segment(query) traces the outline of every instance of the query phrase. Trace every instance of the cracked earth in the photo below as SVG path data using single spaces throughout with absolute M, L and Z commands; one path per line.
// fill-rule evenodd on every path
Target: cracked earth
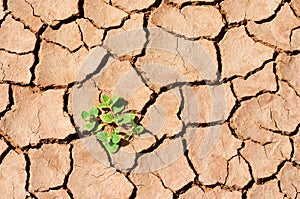
M 270 199 L 300 199 L 300 0 L 245 1 L 241 0 L 129 0 L 67 0 L 63 1 L 43 0 L 0 0 L 0 194 L 2 198 L 117 198 L 171 198 L 192 199 L 197 198 L 236 199 Z M 97 90 L 111 95 L 118 80 L 128 71 L 134 71 L 131 81 L 139 82 L 140 86 L 133 95 L 128 97 L 128 107 L 141 116 L 141 124 L 147 126 L 151 119 L 159 123 L 160 119 L 165 119 L 165 126 L 154 134 L 149 134 L 146 140 L 139 136 L 121 150 L 141 152 L 145 155 L 126 160 L 126 170 L 118 168 L 113 156 L 104 153 L 108 166 L 96 159 L 87 149 L 83 140 L 88 140 L 92 137 L 84 137 L 74 118 L 72 106 L 74 88 L 83 82 L 77 81 L 78 74 L 88 54 L 97 47 L 103 47 L 108 51 L 106 57 L 115 58 L 111 66 L 102 72 L 101 80 L 97 83 Z M 205 78 L 198 75 L 192 65 L 186 61 L 178 44 L 180 40 L 200 44 L 212 62 L 211 71 Z M 159 154 L 162 148 L 174 142 L 180 156 L 174 161 L 162 168 L 157 168 L 148 172 L 133 172 L 144 165 L 145 157 L 158 156 L 163 162 L 172 154 Z M 144 47 L 118 57 L 119 49 L 126 48 L 131 43 L 123 41 L 116 46 L 110 45 L 109 40 L 118 34 L 141 28 L 144 33 L 135 35 L 135 42 Z M 224 88 L 225 101 L 216 103 L 224 105 L 225 113 L 211 116 L 210 89 L 217 91 L 220 87 Z M 142 67 L 153 62 L 169 66 L 184 77 L 184 81 L 160 74 L 160 68 Z M 215 130 L 221 131 L 219 137 L 204 157 L 199 157 L 199 152 L 208 135 Z M 173 41 L 158 40 L 143 27 L 155 27 L 178 39 Z M 156 43 L 170 42 L 178 54 L 171 54 L 149 48 Z M 150 118 L 151 113 L 157 114 L 162 108 L 166 118 Z M 192 113 L 192 103 L 200 104 L 198 116 Z M 188 145 L 186 136 L 193 134 L 193 142 Z M 190 101 L 188 90 L 194 93 L 194 101 Z

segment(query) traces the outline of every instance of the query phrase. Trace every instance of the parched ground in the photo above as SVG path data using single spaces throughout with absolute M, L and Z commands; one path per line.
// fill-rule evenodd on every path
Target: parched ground
M 249 1 L 241 0 L 92 0 L 0 0 L 0 187 L 0 198 L 17 198 L 88 198 L 173 198 L 192 199 L 197 198 L 240 199 L 300 199 L 300 0 L 288 0 Z M 118 169 L 112 158 L 107 158 L 111 166 L 104 165 L 91 154 L 82 141 L 80 129 L 77 125 L 72 108 L 72 91 L 79 84 L 77 77 L 85 59 L 91 51 L 100 46 L 105 47 L 115 59 L 110 71 L 105 71 L 97 86 L 99 90 L 111 94 L 116 82 L 129 70 L 134 70 L 134 75 L 142 85 L 129 102 L 130 108 L 143 115 L 141 123 L 147 126 L 149 113 L 165 109 L 165 126 L 160 132 L 145 140 L 134 139 L 132 151 L 158 155 L 161 148 L 178 139 L 176 147 L 181 153 L 174 162 L 148 172 L 133 172 L 142 164 L 143 156 L 130 160 L 126 169 Z M 144 48 L 119 56 L 115 56 L 122 47 L 129 45 L 123 40 L 119 46 L 110 46 L 109 39 L 115 35 L 144 27 L 157 28 L 177 38 L 177 42 L 162 40 L 157 42 L 147 29 L 134 37 Z M 202 45 L 213 65 L 205 79 L 186 61 L 178 46 L 178 41 L 188 41 Z M 210 118 L 210 95 L 207 89 L 217 90 L 223 87 L 225 100 L 217 103 L 225 106 L 225 114 Z M 168 65 L 184 77 L 184 82 L 162 75 L 160 68 L 146 68 L 142 66 L 152 62 Z M 201 145 L 210 132 L 217 129 L 221 133 L 204 157 L 199 156 Z M 178 53 L 174 54 L 152 50 L 149 46 L 154 43 L 168 42 Z M 181 93 L 191 88 L 196 97 L 195 101 L 189 101 L 190 97 Z M 201 105 L 198 116 L 191 114 L 193 102 Z M 184 136 L 180 137 L 183 131 L 185 135 L 194 135 L 192 144 L 187 145 Z M 179 101 L 172 93 L 174 89 L 182 94 Z M 170 154 L 159 157 L 164 161 Z

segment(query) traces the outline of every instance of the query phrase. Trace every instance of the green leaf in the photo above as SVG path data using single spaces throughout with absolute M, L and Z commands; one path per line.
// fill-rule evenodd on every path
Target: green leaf
M 116 123 L 118 126 L 122 125 L 122 119 L 121 115 L 117 114 L 115 114 L 114 117 L 114 119 Z
M 112 134 L 112 141 L 114 144 L 118 144 L 120 142 L 121 138 L 120 136 L 116 134 Z
M 130 136 L 129 135 L 125 135 L 124 138 L 124 139 L 128 140 L 128 139 Z
M 109 106 L 110 104 L 111 106 L 111 102 L 112 102 L 109 96 L 103 94 L 102 96 L 101 94 L 102 100 L 105 104 Z
M 114 105 L 119 99 L 120 101 L 120 97 L 118 96 L 114 96 L 112 99 L 112 103 L 110 104 Z
M 131 132 L 135 134 L 138 134 L 143 132 L 144 131 L 144 127 L 139 125 L 140 126 L 136 126 L 131 129 Z
M 114 144 L 110 142 L 107 142 L 104 144 L 106 148 L 110 153 L 114 153 L 118 150 L 119 146 L 118 144 Z
M 89 112 L 85 111 L 82 111 L 81 114 L 82 119 L 86 121 L 90 120 L 90 116 Z
M 122 117 L 122 124 L 127 124 L 131 123 L 132 119 L 130 115 L 131 114 L 123 114 Z
M 144 131 L 144 127 L 140 125 L 135 127 L 136 131 L 137 134 L 142 133 Z
M 101 131 L 105 125 L 106 124 L 102 124 L 102 123 L 98 125 L 96 131 Z
M 105 143 L 108 142 L 108 137 L 107 139 L 108 135 L 107 132 L 103 131 L 101 131 L 97 133 L 97 139 Z
M 100 103 L 98 106 L 100 109 L 109 108 L 109 106 L 104 103 Z
M 97 134 L 97 132 L 101 131 L 105 125 L 103 124 L 99 124 L 93 132 L 92 130 L 92 134 Z
M 92 106 L 89 111 L 89 113 L 90 115 L 95 117 L 96 119 L 98 116 L 99 110 L 96 108 L 98 107 Z
M 122 99 L 118 97 L 114 97 L 112 101 L 112 110 L 115 114 L 120 112 L 124 110 L 125 106 L 124 107 L 124 103 Z
M 117 106 L 117 102 L 116 104 L 112 106 L 112 110 L 115 114 L 118 113 L 119 113 L 124 110 L 125 106 L 123 105 Z
M 118 107 L 114 106 L 113 105 L 112 110 L 114 113 L 118 113 L 124 110 L 125 107 L 123 106 Z
M 119 128 L 115 128 L 114 131 L 117 135 L 120 131 L 120 129 Z
M 109 114 L 106 114 L 100 115 L 101 120 L 106 123 L 112 123 L 113 119 L 114 119 L 112 115 L 108 113 Z
M 96 122 L 95 121 L 87 124 L 85 125 L 87 126 L 85 126 L 88 131 L 91 131 L 95 126 Z
M 136 116 L 135 114 L 129 113 L 129 117 L 130 116 L 132 120 L 134 120 Z

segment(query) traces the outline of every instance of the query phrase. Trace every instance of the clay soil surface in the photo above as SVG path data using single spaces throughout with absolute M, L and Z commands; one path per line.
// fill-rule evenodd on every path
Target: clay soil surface
M 123 199 L 127 198 L 236 199 L 300 199 L 300 0 L 294 0 L 214 0 L 62 0 L 0 0 L 0 198 L 10 199 L 35 198 L 45 199 L 64 198 L 89 199 L 96 198 Z M 90 52 L 100 47 L 107 50 L 106 56 L 114 60 L 101 74 L 100 80 L 94 84 L 96 91 L 112 95 L 117 82 L 130 70 L 134 73 L 124 84 L 138 82 L 139 88 L 130 95 L 124 94 L 130 110 L 142 115 L 141 123 L 146 127 L 152 121 L 165 121 L 161 130 L 150 129 L 147 139 L 136 137 L 129 146 L 123 147 L 112 157 L 98 144 L 108 165 L 94 157 L 83 140 L 89 139 L 78 125 L 73 107 L 73 90 L 83 82 L 77 79 L 79 72 Z M 210 63 L 207 75 L 198 75 L 192 63 L 187 61 L 192 48 L 182 46 L 186 41 L 202 47 Z M 113 36 L 136 30 L 143 30 L 132 37 L 132 42 L 120 41 L 117 47 L 108 42 Z M 158 41 L 146 28 L 157 28 L 169 36 Z M 124 150 L 131 154 L 144 154 L 118 163 L 118 154 Z M 151 63 L 166 66 L 175 71 L 183 80 L 170 75 L 162 75 L 165 71 Z M 174 155 L 173 151 L 161 152 L 171 143 L 176 143 L 175 151 L 180 151 L 174 159 L 168 162 L 168 158 Z M 143 47 L 118 56 L 121 49 L 135 43 Z M 161 167 L 152 168 L 153 162 L 144 163 L 148 154 L 161 161 Z M 163 43 L 177 53 L 170 53 L 149 47 Z M 222 89 L 224 99 L 211 103 L 212 94 Z M 224 114 L 210 115 L 215 107 L 224 106 Z M 209 146 L 204 156 L 199 155 L 204 142 Z M 199 110 L 195 114 L 193 104 L 199 104 Z M 186 136 L 192 135 L 192 142 L 187 144 Z M 165 114 L 159 119 L 160 109 Z M 212 132 L 218 132 L 218 136 L 213 136 Z

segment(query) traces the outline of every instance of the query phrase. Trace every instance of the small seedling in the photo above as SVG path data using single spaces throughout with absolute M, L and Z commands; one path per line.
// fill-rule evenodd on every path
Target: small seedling
M 144 130 L 143 126 L 135 124 L 136 115 L 132 113 L 123 113 L 125 107 L 123 99 L 117 96 L 113 97 L 112 99 L 106 95 L 101 95 L 101 103 L 97 106 L 93 106 L 87 111 L 82 111 L 81 116 L 83 120 L 87 122 L 85 129 L 93 134 L 96 134 L 98 140 L 102 142 L 109 153 L 115 153 L 119 148 L 119 144 L 122 139 L 128 141 L 132 136 L 143 132 Z

